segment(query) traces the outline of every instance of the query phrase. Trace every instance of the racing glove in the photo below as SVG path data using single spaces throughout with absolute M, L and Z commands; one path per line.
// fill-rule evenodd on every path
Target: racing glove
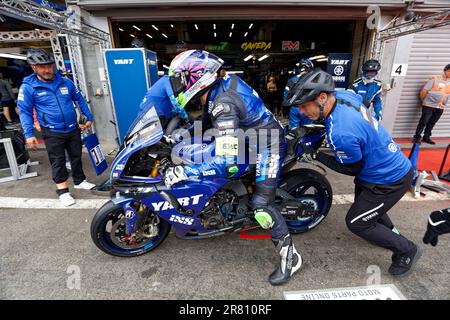
M 188 179 L 188 177 L 184 171 L 184 170 L 183 166 L 178 165 L 180 166 L 170 167 L 166 170 L 165 175 L 164 181 L 166 186 L 169 188 L 173 186 L 175 184 Z
M 176 144 L 178 142 L 170 135 L 163 135 L 163 138 L 165 142 L 171 146 Z
M 369 108 L 371 103 L 371 101 L 367 99 L 363 99 L 363 104 L 367 107 L 365 108 Z
M 427 230 L 423 238 L 423 242 L 426 244 L 431 244 L 432 246 L 436 246 L 438 242 L 438 236 L 443 234 L 450 233 L 450 207 L 448 209 L 437 211 L 432 212 L 428 218 Z
M 172 162 L 171 161 L 168 157 L 165 157 L 161 159 L 158 166 L 158 170 L 161 175 L 164 175 L 167 169 L 171 166 L 172 166 Z
M 176 99 L 173 94 L 171 97 L 170 95 L 170 100 L 172 104 L 173 108 L 173 112 L 178 115 L 184 120 L 188 120 L 188 115 L 185 109 L 179 105 L 176 101 Z
M 377 121 L 381 121 L 382 119 L 382 115 L 381 110 L 379 111 L 375 111 L 375 117 Z

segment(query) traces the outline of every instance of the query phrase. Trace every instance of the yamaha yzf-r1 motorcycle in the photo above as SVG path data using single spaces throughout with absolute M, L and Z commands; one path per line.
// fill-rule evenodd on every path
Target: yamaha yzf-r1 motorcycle
M 153 250 L 163 242 L 173 227 L 177 237 L 184 239 L 200 239 L 258 227 L 250 202 L 254 190 L 255 176 L 255 169 L 251 168 L 239 178 L 198 178 L 181 182 L 169 188 L 164 184 L 163 176 L 160 172 L 161 160 L 170 157 L 172 148 L 166 141 L 163 129 L 154 108 L 150 108 L 147 112 L 140 114 L 128 131 L 123 144 L 111 167 L 110 179 L 112 187 L 111 199 L 98 210 L 91 223 L 91 237 L 97 247 L 110 255 L 125 257 L 137 256 Z M 328 181 L 322 173 L 308 168 L 292 169 L 301 160 L 303 151 L 302 143 L 316 148 L 320 147 L 325 137 L 325 129 L 323 125 L 312 124 L 288 131 L 286 137 L 287 149 L 274 205 L 280 210 L 291 233 L 302 233 L 312 229 L 322 222 L 329 212 L 332 201 L 332 190 Z M 188 156 L 181 159 L 185 163 L 190 163 L 193 154 L 200 152 L 211 152 L 215 144 L 194 143 L 184 148 Z M 168 125 L 165 134 L 169 135 L 181 120 L 176 116 Z

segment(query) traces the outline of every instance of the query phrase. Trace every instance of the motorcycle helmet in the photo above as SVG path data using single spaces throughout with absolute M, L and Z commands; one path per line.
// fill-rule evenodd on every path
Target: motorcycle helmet
M 32 48 L 27 51 L 27 57 L 26 55 L 27 62 L 31 65 L 46 65 L 55 63 L 54 57 L 46 51 L 42 49 L 38 48 Z
M 300 71 L 301 72 L 310 71 L 314 69 L 314 66 L 313 62 L 309 59 L 301 59 L 299 63 Z
M 217 80 L 218 74 L 217 74 L 224 62 L 222 59 L 206 51 L 200 50 L 188 50 L 177 55 L 172 61 L 169 68 L 169 78 L 177 103 L 184 108 L 189 101 L 200 96 Z
M 378 75 L 378 71 L 382 68 L 381 67 L 380 63 L 376 60 L 371 59 L 364 62 L 361 68 L 361 75 L 366 81 L 371 82 Z

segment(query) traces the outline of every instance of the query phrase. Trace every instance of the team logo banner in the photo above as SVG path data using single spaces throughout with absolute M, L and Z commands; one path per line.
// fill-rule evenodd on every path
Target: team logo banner
M 332 75 L 336 88 L 347 88 L 348 86 L 349 79 L 352 61 L 352 53 L 329 53 L 327 72 Z

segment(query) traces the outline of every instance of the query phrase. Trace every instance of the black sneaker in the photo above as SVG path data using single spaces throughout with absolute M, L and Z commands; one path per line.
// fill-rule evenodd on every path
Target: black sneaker
M 429 137 L 423 137 L 422 139 L 422 143 L 423 142 L 434 145 L 435 144 L 437 144 Z
M 391 275 L 400 277 L 404 277 L 408 275 L 412 272 L 413 268 L 418 260 L 422 254 L 422 249 L 416 245 L 416 248 L 410 252 L 406 254 L 400 255 L 402 254 L 394 254 L 392 257 L 392 263 L 388 271 Z

